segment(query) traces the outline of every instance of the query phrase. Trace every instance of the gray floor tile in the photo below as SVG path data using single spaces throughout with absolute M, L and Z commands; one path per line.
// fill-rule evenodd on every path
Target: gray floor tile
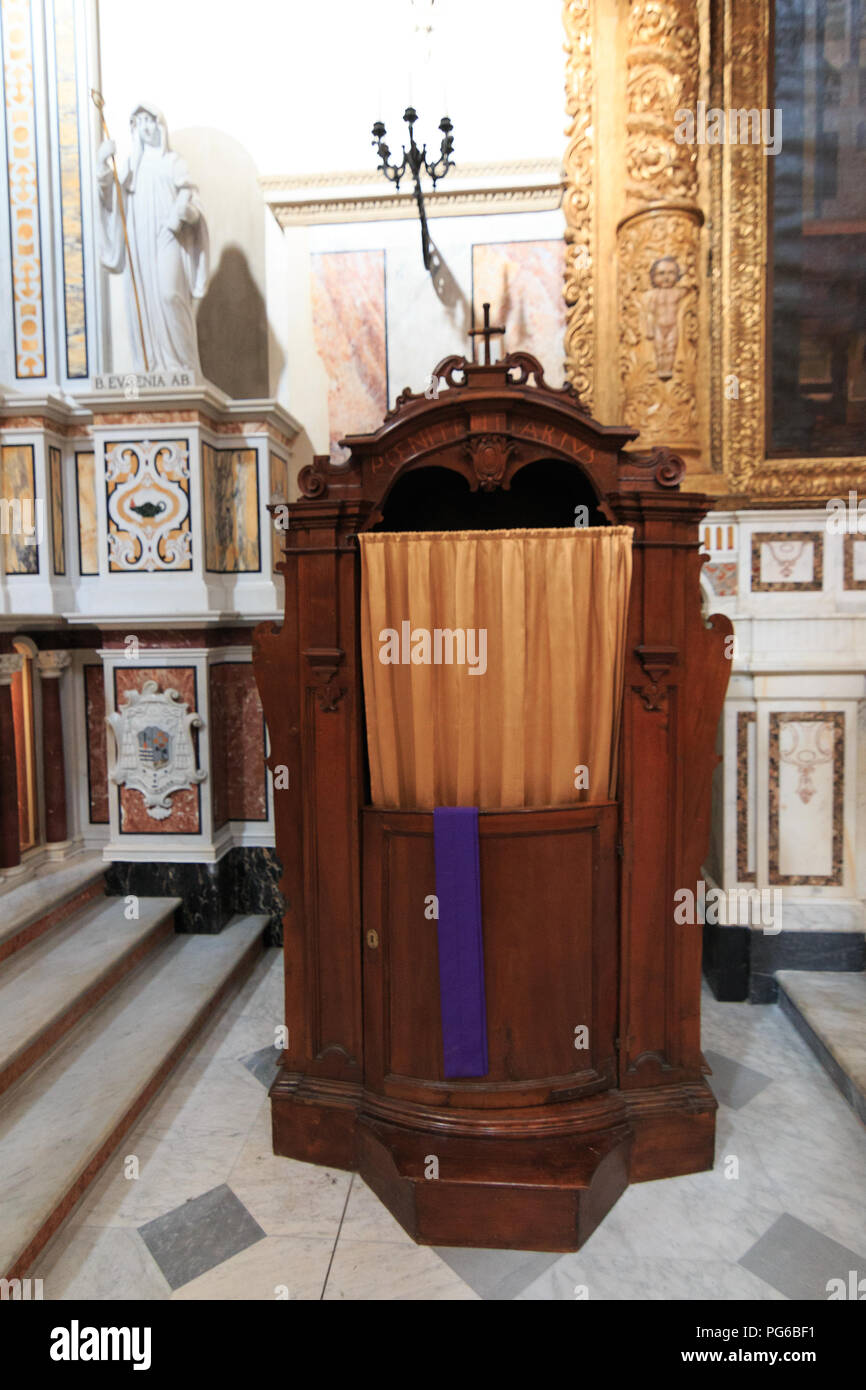
M 738 1260 L 741 1265 L 793 1300 L 826 1301 L 828 1297 L 827 1282 L 832 1279 L 841 1279 L 848 1285 L 849 1271 L 856 1270 L 858 1278 L 866 1277 L 866 1258 L 788 1213 L 783 1213 L 764 1235 Z
M 140 1235 L 173 1291 L 239 1253 L 265 1237 L 265 1233 L 230 1188 L 222 1184 L 138 1228 Z
M 435 1251 L 483 1300 L 513 1300 L 561 1258 L 560 1254 L 496 1249 L 433 1247 Z
M 269 1089 L 278 1072 L 280 1052 L 272 1046 L 268 1046 L 240 1059 L 245 1067 L 260 1081 L 265 1088 Z
M 712 1090 L 719 1102 L 733 1109 L 738 1109 L 744 1106 L 772 1082 L 773 1078 L 712 1050 L 705 1050 L 705 1057 L 713 1073 L 708 1079 Z

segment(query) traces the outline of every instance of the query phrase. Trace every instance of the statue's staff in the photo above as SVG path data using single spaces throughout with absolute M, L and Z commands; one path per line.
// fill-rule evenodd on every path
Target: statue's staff
M 149 371 L 149 366 L 138 291 L 133 260 L 131 253 L 121 186 L 117 170 L 114 153 L 110 157 L 122 226 L 128 264 L 132 283 L 143 355 L 145 371 Z M 91 89 L 91 97 L 100 114 L 103 136 L 106 141 L 111 140 L 104 114 L 104 98 L 98 90 Z

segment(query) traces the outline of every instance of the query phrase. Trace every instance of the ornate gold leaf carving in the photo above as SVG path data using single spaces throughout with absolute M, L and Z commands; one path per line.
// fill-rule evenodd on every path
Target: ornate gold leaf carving
M 629 10 L 626 94 L 626 174 L 628 199 L 641 203 L 696 200 L 698 188 L 697 152 L 694 146 L 675 141 L 676 111 L 685 108 L 694 111 L 699 91 L 699 27 L 695 0 L 637 0 Z
M 563 18 L 566 34 L 566 107 L 569 120 L 565 158 L 565 188 L 563 206 L 566 224 L 565 294 L 567 313 L 565 342 L 567 379 L 576 389 L 585 408 L 591 411 L 593 402 L 594 312 L 593 275 L 595 225 L 594 218 L 594 164 L 592 34 L 593 0 L 564 0 Z
M 764 352 L 765 320 L 765 252 L 768 232 L 766 188 L 769 161 L 758 144 L 721 145 L 723 213 L 721 235 L 723 320 L 721 401 L 723 458 L 733 491 L 754 491 L 755 474 L 764 458 L 765 367 Z M 769 0 L 728 0 L 724 43 L 725 109 L 768 105 Z
M 699 448 L 696 384 L 698 337 L 698 261 L 701 218 L 696 211 L 665 208 L 634 216 L 621 225 L 618 238 L 619 280 L 619 372 L 625 422 L 641 429 L 640 447 L 662 442 L 685 449 Z M 675 260 L 681 276 L 671 290 L 655 289 L 651 281 L 652 266 L 664 257 Z M 659 316 L 654 300 L 661 298 L 672 325 L 665 335 L 657 325 Z M 664 345 L 669 348 L 670 360 L 662 358 Z

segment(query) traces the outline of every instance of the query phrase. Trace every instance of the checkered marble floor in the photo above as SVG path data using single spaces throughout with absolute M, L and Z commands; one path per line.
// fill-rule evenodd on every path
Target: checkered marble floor
M 173 1299 L 528 1300 L 826 1299 L 829 1278 L 866 1277 L 866 1150 L 864 1128 L 777 1005 L 719 1004 L 704 992 L 704 1044 L 719 1105 L 715 1169 L 709 1173 L 631 1186 L 581 1251 L 563 1256 L 522 1251 L 437 1249 L 416 1246 L 358 1177 L 272 1155 L 267 1089 L 275 1072 L 274 1030 L 282 1016 L 282 961 L 270 950 L 244 989 L 217 1015 L 30 1274 L 43 1279 L 45 1299 Z

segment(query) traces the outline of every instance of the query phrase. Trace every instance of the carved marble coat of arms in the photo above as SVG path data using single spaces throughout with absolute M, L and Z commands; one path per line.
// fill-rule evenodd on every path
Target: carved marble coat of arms
M 148 815 L 157 820 L 165 819 L 171 812 L 171 795 L 203 781 L 207 773 L 196 769 L 195 749 L 191 729 L 203 725 L 200 715 L 188 712 L 187 702 L 181 701 L 178 691 L 172 688 L 160 691 L 156 681 L 147 680 L 140 691 L 129 691 L 124 706 L 107 717 L 116 739 L 117 757 L 110 779 L 115 783 L 142 792 Z

